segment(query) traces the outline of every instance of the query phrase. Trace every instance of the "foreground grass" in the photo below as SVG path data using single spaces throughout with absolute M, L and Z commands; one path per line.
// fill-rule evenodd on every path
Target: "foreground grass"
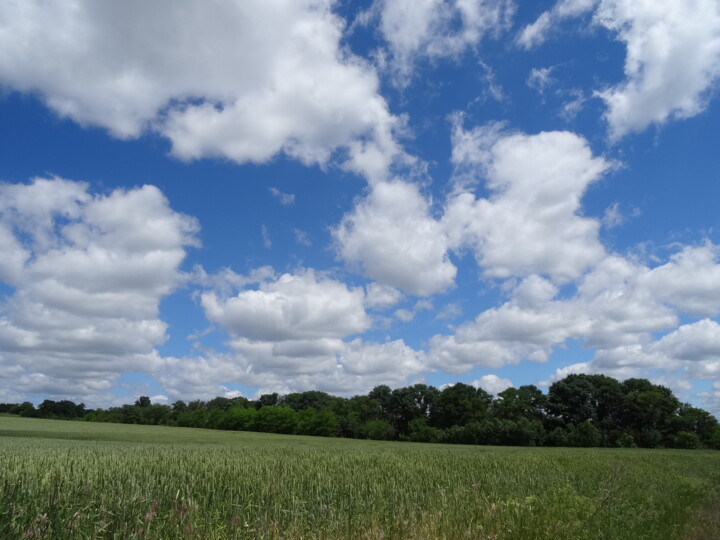
M 387 443 L 159 427 L 98 424 L 0 417 L 0 538 L 484 538 L 515 539 L 718 538 L 717 520 L 709 518 L 716 508 L 720 478 L 720 452 L 473 447 Z

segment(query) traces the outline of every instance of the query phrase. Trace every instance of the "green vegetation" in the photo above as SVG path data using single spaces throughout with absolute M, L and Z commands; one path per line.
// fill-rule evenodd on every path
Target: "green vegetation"
M 384 385 L 376 387 L 367 396 L 355 396 L 349 399 L 314 391 L 284 395 L 267 394 L 254 401 L 241 397 L 231 398 L 218 397 L 208 401 L 176 402 L 171 405 L 152 404 L 148 396 L 140 396 L 134 404 L 106 409 L 89 410 L 68 400 L 44 400 L 37 409 L 30 403 L 0 405 L 0 411 L 27 417 L 62 419 L 83 419 L 87 421 L 172 426 L 363 439 L 486 445 L 535 446 L 682 448 L 687 449 L 720 448 L 720 424 L 710 413 L 679 401 L 669 389 L 642 379 L 631 379 L 621 382 L 603 375 L 577 375 L 570 375 L 551 386 L 547 395 L 532 385 L 505 389 L 494 398 L 483 390 L 460 382 L 440 389 L 422 384 L 392 390 Z
M 144 538 L 367 538 L 632 539 L 720 538 L 720 528 L 712 516 L 720 500 L 720 453 L 708 451 L 611 449 L 520 448 L 380 442 L 163 427 L 45 420 L 0 415 L 0 538 Z

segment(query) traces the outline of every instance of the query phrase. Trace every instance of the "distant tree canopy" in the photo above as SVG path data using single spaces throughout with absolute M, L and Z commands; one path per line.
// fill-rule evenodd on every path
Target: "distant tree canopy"
M 462 383 L 437 388 L 422 384 L 395 389 L 380 384 L 366 395 L 344 398 L 317 391 L 286 394 L 265 394 L 256 399 L 217 397 L 209 401 L 177 401 L 170 405 L 153 404 L 148 396 L 140 396 L 133 405 L 91 410 L 67 400 L 45 400 L 36 408 L 32 403 L 0 404 L 0 412 L 32 417 L 205 428 L 382 440 L 530 446 L 583 446 L 667 448 L 720 448 L 720 424 L 710 413 L 678 400 L 669 389 L 644 379 L 629 379 L 622 382 L 604 375 L 572 374 L 551 385 L 547 394 L 531 384 L 507 389 L 494 397 L 484 390 Z

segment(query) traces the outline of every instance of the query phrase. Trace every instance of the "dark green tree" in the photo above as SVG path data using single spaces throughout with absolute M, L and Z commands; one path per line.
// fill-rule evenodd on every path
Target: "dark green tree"
M 135 402 L 135 406 L 142 407 L 148 407 L 151 405 L 151 401 L 149 397 L 147 396 L 140 396 Z

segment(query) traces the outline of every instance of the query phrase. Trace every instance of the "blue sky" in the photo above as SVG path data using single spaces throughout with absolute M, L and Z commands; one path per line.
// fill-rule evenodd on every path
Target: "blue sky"
M 155 402 L 316 389 L 343 395 L 365 393 L 378 384 L 469 382 L 495 393 L 510 385 L 547 385 L 569 373 L 603 373 L 619 378 L 646 377 L 672 388 L 682 399 L 720 413 L 720 259 L 717 131 L 720 70 L 720 8 L 714 0 L 638 2 L 629 0 L 490 1 L 382 0 L 355 2 L 288 0 L 229 2 L 26 2 L 0 2 L 0 401 L 67 399 L 104 407 L 151 394 Z

